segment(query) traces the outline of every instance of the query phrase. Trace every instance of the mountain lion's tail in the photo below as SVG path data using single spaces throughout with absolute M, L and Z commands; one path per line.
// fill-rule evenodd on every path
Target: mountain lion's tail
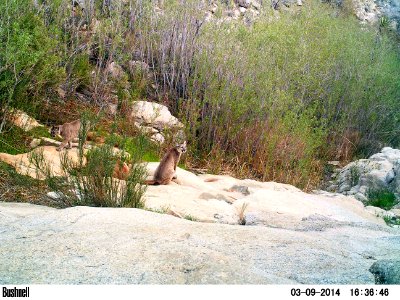
M 154 180 L 145 180 L 145 182 L 143 182 L 147 185 L 159 185 L 158 181 Z

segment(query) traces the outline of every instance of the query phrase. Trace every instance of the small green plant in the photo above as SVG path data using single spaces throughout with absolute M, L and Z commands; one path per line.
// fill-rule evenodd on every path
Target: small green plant
M 358 184 L 360 179 L 361 173 L 357 165 L 354 165 L 350 167 L 349 171 L 350 171 L 349 175 L 351 184 L 352 187 L 357 185 Z
M 398 217 L 391 217 L 386 215 L 384 216 L 383 217 L 383 218 L 385 222 L 388 226 L 400 226 L 400 218 Z
M 386 16 L 382 16 L 381 18 L 380 16 L 379 23 L 379 27 L 382 28 L 387 28 L 389 26 L 390 22 L 389 18 Z
M 43 126 L 38 126 L 40 127 L 36 127 L 29 131 L 28 134 L 32 137 L 37 138 L 44 137 L 51 138 L 51 136 L 47 128 Z
M 379 207 L 386 210 L 389 210 L 398 203 L 398 202 L 394 193 L 388 189 L 383 188 L 379 189 L 372 189 L 370 188 L 367 193 L 367 196 L 368 200 L 367 205 L 372 206 Z
M 186 214 L 183 218 L 190 221 L 198 221 L 198 219 L 193 216 L 189 214 L 187 216 Z
M 170 211 L 171 210 L 169 205 L 165 205 L 167 206 L 163 206 L 159 208 L 156 208 L 144 207 L 145 210 L 161 214 L 168 214 Z

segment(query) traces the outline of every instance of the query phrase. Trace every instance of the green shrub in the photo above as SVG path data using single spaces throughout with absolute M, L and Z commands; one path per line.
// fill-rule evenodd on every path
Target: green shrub
M 3 131 L 0 135 L 0 153 L 19 154 L 29 151 L 29 135 L 21 129 L 10 124 L 5 123 L 5 126 L 3 127 Z
M 398 217 L 383 216 L 383 218 L 385 222 L 388 226 L 400 226 L 400 218 Z
M 391 191 L 387 189 L 369 189 L 367 193 L 367 196 L 368 200 L 367 205 L 379 207 L 386 210 L 389 210 L 399 202 L 396 198 L 395 194 Z
M 121 154 L 114 153 L 113 148 L 107 144 L 91 149 L 85 156 L 87 162 L 85 166 L 78 166 L 68 161 L 67 156 L 64 156 L 63 166 L 65 170 L 70 177 L 71 181 L 76 188 L 77 198 L 75 204 L 81 205 L 98 206 L 109 206 L 130 207 L 143 208 L 143 204 L 142 197 L 145 190 L 145 186 L 141 185 L 145 179 L 146 173 L 145 168 L 141 165 L 136 164 L 132 165 L 127 178 L 123 181 L 113 178 L 114 167 L 118 164 L 128 160 Z
M 113 134 L 107 137 L 106 142 L 111 145 L 117 145 L 122 149 L 123 149 L 132 155 L 135 155 L 135 160 L 139 161 L 152 162 L 159 161 L 158 149 L 154 142 L 153 142 L 143 133 L 139 132 L 137 135 L 125 138 L 119 135 Z
M 349 173 L 351 185 L 352 187 L 358 185 L 360 179 L 361 173 L 359 169 L 356 165 L 354 165 L 349 169 L 350 173 Z
M 95 5 L 72 16 L 66 1 L 44 1 L 40 10 L 34 8 L 31 0 L 9 0 L 0 2 L 0 104 L 35 112 L 39 99 L 57 97 L 53 89 L 62 82 L 70 96 L 78 89 L 101 108 L 106 100 L 118 98 L 120 112 L 127 112 L 131 101 L 147 98 L 165 103 L 187 126 L 186 131 L 190 144 L 190 154 L 186 160 L 193 165 L 210 168 L 214 172 L 227 171 L 236 175 L 291 183 L 304 188 L 310 188 L 318 184 L 322 174 L 324 161 L 331 159 L 349 160 L 354 156 L 366 157 L 385 145 L 400 146 L 400 59 L 385 19 L 379 32 L 360 24 L 347 10 L 351 1 L 342 1 L 346 13 L 316 0 L 311 1 L 300 10 L 284 11 L 277 16 L 271 8 L 263 8 L 259 18 L 249 25 L 242 20 L 227 22 L 202 22 L 207 2 L 191 0 L 182 5 L 178 0 L 165 1 L 162 5 L 163 13 L 154 14 L 154 3 L 150 1 L 108 2 L 95 1 Z M 143 74 L 131 74 L 119 80 L 109 80 L 103 71 L 109 62 L 113 61 L 126 68 L 129 60 L 144 60 L 152 71 L 150 79 Z M 217 14 L 221 16 L 222 6 L 232 8 L 232 1 L 224 1 Z M 157 160 L 156 150 L 152 152 L 146 160 Z M 0 115 L 0 133 L 4 126 L 4 116 Z
M 39 100 L 46 95 L 50 93 L 51 89 L 58 84 L 65 76 L 64 70 L 60 67 L 57 36 L 59 32 L 56 27 L 46 26 L 43 17 L 43 12 L 34 10 L 33 1 L 27 0 L 9 0 L 0 2 L 0 92 L 0 107 L 4 108 L 13 107 L 21 108 L 29 112 L 34 111 Z M 4 114 L 8 110 L 0 111 L 0 133 L 4 126 Z
M 222 25 L 208 24 L 203 28 L 195 54 L 188 91 L 188 99 L 181 104 L 180 114 L 189 126 L 189 135 L 197 154 L 203 157 L 208 166 L 226 166 L 238 175 L 255 176 L 264 180 L 275 180 L 294 184 L 304 188 L 316 185 L 322 173 L 322 162 L 340 152 L 341 142 L 349 137 L 345 132 L 354 132 L 353 136 L 361 136 L 360 140 L 350 140 L 363 157 L 377 150 L 383 144 L 399 145 L 398 135 L 393 133 L 400 130 L 400 102 L 400 62 L 398 54 L 390 40 L 383 35 L 377 38 L 376 33 L 366 28 L 361 28 L 357 20 L 351 17 L 335 16 L 330 8 L 314 2 L 310 6 L 302 8 L 301 12 L 280 14 L 279 19 L 266 16 L 249 27 L 239 22 Z
M 91 74 L 92 67 L 90 64 L 89 60 L 89 56 L 86 54 L 79 54 L 74 57 L 72 62 L 71 71 L 71 84 L 72 84 L 74 89 L 82 89 L 86 87 L 90 86 L 91 80 Z

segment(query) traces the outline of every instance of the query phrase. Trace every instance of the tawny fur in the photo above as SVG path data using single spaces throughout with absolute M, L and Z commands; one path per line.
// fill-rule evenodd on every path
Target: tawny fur
M 65 148 L 68 143 L 68 148 L 71 149 L 72 147 L 72 141 L 77 138 L 78 138 L 81 124 L 80 120 L 76 120 L 69 123 L 66 123 L 62 125 L 57 126 L 53 126 L 51 130 L 51 136 L 55 137 L 56 135 L 60 135 L 63 139 L 62 143 L 60 145 L 57 149 L 59 151 Z
M 127 176 L 128 177 L 130 169 L 128 165 L 124 162 L 118 161 L 117 162 L 114 168 L 112 177 L 115 178 L 122 180 L 126 180 Z
M 153 180 L 146 180 L 145 183 L 149 185 L 154 185 L 158 184 L 161 185 L 165 185 L 169 184 L 172 180 L 177 178 L 176 171 L 177 164 L 178 164 L 182 153 L 186 153 L 186 142 L 183 143 L 169 150 L 164 156 L 157 168 L 154 175 Z

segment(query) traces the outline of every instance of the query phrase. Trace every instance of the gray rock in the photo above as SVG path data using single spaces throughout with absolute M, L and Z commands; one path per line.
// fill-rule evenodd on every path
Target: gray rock
M 156 133 L 152 135 L 150 139 L 155 142 L 161 144 L 162 144 L 166 141 L 165 140 L 164 136 L 160 133 Z
M 364 203 L 366 203 L 368 200 L 366 196 L 364 194 L 360 193 L 356 193 L 354 196 L 356 199 Z
M 344 167 L 339 173 L 336 178 L 336 183 L 338 186 L 339 193 L 356 195 L 356 198 L 365 203 L 367 199 L 368 192 L 370 189 L 375 190 L 388 190 L 399 194 L 400 188 L 400 149 L 393 149 L 389 147 L 385 147 L 380 152 L 373 155 L 367 159 L 361 159 L 351 163 Z
M 242 194 L 248 196 L 246 195 L 250 195 L 249 187 L 247 186 L 234 185 L 228 190 L 231 191 L 236 192 L 240 192 Z
M 257 226 L 243 226 L 194 222 L 164 214 L 135 209 L 79 207 L 60 209 L 17 203 L 0 203 L 0 240 L 0 281 L 4 284 L 299 284 L 371 284 L 375 282 L 373 274 L 367 271 L 372 262 L 370 258 L 396 260 L 400 255 L 400 238 L 394 229 L 383 229 L 365 226 L 351 227 L 344 225 L 333 227 L 322 232 L 317 230 L 295 230 Z M 318 216 L 311 216 L 301 223 L 311 224 L 332 221 Z
M 135 120 L 142 125 L 149 125 L 152 127 L 160 129 L 177 127 L 180 128 L 184 126 L 177 118 L 172 115 L 166 106 L 154 102 L 142 101 L 134 101 L 132 109 L 131 117 Z
M 389 26 L 395 30 L 399 32 L 400 26 L 399 27 L 400 15 L 400 2 L 397 0 L 352 0 L 353 7 L 355 14 L 360 21 L 369 23 L 376 24 L 384 18 L 386 18 Z
M 379 260 L 374 263 L 369 270 L 370 272 L 374 274 L 375 278 L 375 283 L 378 284 L 400 284 L 400 260 Z
M 239 7 L 248 8 L 250 7 L 252 1 L 250 0 L 236 0 L 236 2 Z

